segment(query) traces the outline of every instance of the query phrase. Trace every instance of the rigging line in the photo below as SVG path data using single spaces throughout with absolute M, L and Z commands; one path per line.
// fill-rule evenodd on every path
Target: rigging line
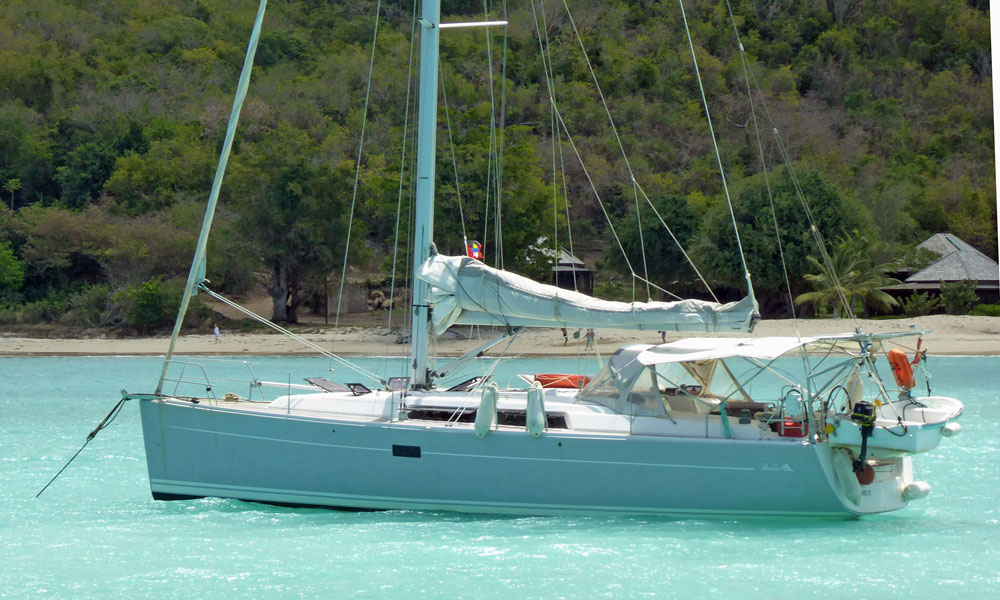
M 694 47 L 684 8 L 683 0 L 678 0 L 692 58 L 701 97 L 718 165 L 723 188 L 731 216 L 735 235 L 748 287 L 748 293 L 752 298 L 754 294 L 738 228 L 735 215 L 717 142 L 702 81 Z
M 852 307 L 848 302 L 843 284 L 840 281 L 826 248 L 825 241 L 817 225 L 803 193 L 796 173 L 788 155 L 786 147 L 775 128 L 775 136 L 779 150 L 788 170 L 797 196 L 807 216 L 810 225 L 809 230 L 817 246 L 825 267 L 839 298 L 843 304 L 855 327 L 856 332 L 860 333 L 861 329 Z
M 555 113 L 562 128 L 567 136 L 568 141 L 576 156 L 597 200 L 599 205 L 625 261 L 633 277 L 638 277 L 630 262 L 612 222 L 609 215 L 606 210 L 594 183 L 589 174 L 589 173 L 561 115 L 556 104 L 552 102 Z
M 418 143 L 417 136 L 414 131 L 411 135 L 411 152 L 409 169 L 408 216 L 406 227 L 407 250 L 404 254 L 405 261 L 404 268 L 404 289 L 409 290 L 412 304 L 413 283 L 411 279 L 413 271 L 413 251 L 414 238 L 413 231 L 415 220 L 416 206 L 416 179 L 414 175 L 417 171 L 417 164 L 418 154 L 417 149 Z M 404 310 L 404 331 L 408 330 L 412 332 L 413 327 L 414 311 L 410 310 Z
M 506 26 L 503 30 L 503 41 L 501 63 L 500 115 L 499 124 L 499 129 L 496 184 L 497 188 L 496 196 L 498 213 L 498 221 L 501 226 L 498 230 L 500 237 L 500 254 L 501 268 L 504 264 L 503 249 L 502 220 L 502 210 L 504 159 L 506 124 L 506 81 L 508 50 L 508 37 Z M 502 5 L 503 20 L 507 21 L 508 17 L 506 0 L 503 0 Z
M 571 219 L 570 220 L 567 180 L 565 170 L 565 164 L 561 139 L 561 132 L 558 127 L 556 131 L 557 145 L 559 154 L 561 178 L 567 226 L 567 234 L 569 242 L 570 254 L 575 257 L 575 253 L 573 241 Z M 576 269 L 574 265 L 573 272 L 573 279 L 574 291 L 579 291 Z
M 645 248 L 643 229 L 642 227 L 641 212 L 639 208 L 637 185 L 634 182 L 633 189 L 634 199 L 636 210 L 637 220 L 637 224 L 639 232 L 640 242 L 640 247 L 642 250 L 642 258 L 643 262 L 644 276 L 647 281 L 646 289 L 647 293 L 647 301 L 652 301 L 650 287 L 648 281 L 649 276 Z
M 118 416 L 129 397 L 125 394 L 99 424 L 96 428 L 89 433 L 83 445 L 77 451 L 52 478 L 34 497 L 37 499 L 42 493 L 48 489 L 51 485 L 70 465 L 97 434 L 111 424 Z
M 199 277 L 204 280 L 207 244 L 225 171 L 227 165 L 242 107 L 248 90 L 250 77 L 267 3 L 266 0 L 261 0 L 258 9 L 238 82 L 231 113 L 208 200 L 201 230 L 175 322 L 159 380 L 156 387 L 156 394 L 161 391 L 190 300 L 200 282 Z
M 487 182 L 485 191 L 484 206 L 483 229 L 483 235 L 482 239 L 485 246 L 489 243 L 488 233 L 490 221 L 490 188 L 489 184 L 490 174 L 490 170 L 488 167 L 487 172 Z M 486 256 L 485 247 L 484 245 L 483 256 L 483 262 L 486 263 Z
M 450 118 L 450 112 L 446 92 L 446 87 L 444 79 L 444 70 L 439 68 L 440 80 L 440 86 L 447 127 L 450 151 L 453 167 L 458 205 L 462 230 L 463 242 L 467 243 L 467 234 L 464 219 L 463 205 L 461 200 L 459 176 L 457 170 L 457 162 L 454 145 L 452 128 Z M 467 247 L 462 249 L 464 254 L 468 251 Z
M 566 0 L 563 0 L 563 5 L 577 40 L 580 46 L 582 54 L 602 103 L 604 109 L 629 174 L 633 189 L 640 240 L 640 247 L 643 261 L 644 277 L 648 282 L 648 270 L 644 239 L 641 223 L 641 215 L 639 210 L 638 197 L 635 193 L 636 191 L 637 181 L 619 134 L 618 130 L 599 82 L 588 55 L 584 44 Z M 647 284 L 647 299 L 651 300 L 649 288 Z M 633 276 L 633 302 L 635 291 L 635 280 Z
M 385 380 L 381 377 L 357 366 L 331 351 L 327 350 L 316 344 L 267 319 L 215 292 L 202 283 L 198 288 L 215 299 L 282 334 L 287 336 L 316 351 L 323 356 L 339 363 L 362 375 L 382 384 L 386 384 Z
M 492 36 L 491 28 L 486 27 L 484 32 L 486 37 L 487 60 L 490 98 L 490 129 L 488 149 L 486 189 L 487 211 L 486 219 L 489 220 L 489 203 L 490 193 L 493 186 L 494 162 L 496 155 L 496 107 L 494 87 Z M 502 268 L 498 262 L 500 258 L 499 235 L 500 228 L 499 215 L 494 224 L 494 229 L 496 238 L 494 242 L 495 253 L 494 262 L 495 266 Z M 489 11 L 486 0 L 482 1 L 484 20 L 488 20 Z M 484 243 L 489 242 L 484 229 Z
M 559 256 L 558 217 L 558 188 L 556 184 L 557 179 L 556 164 L 556 148 L 555 123 L 555 116 L 550 106 L 550 121 L 552 176 L 552 198 L 553 220 L 553 267 L 558 266 Z
M 386 336 L 386 366 L 388 362 L 388 346 L 392 328 L 392 319 L 395 297 L 396 270 L 398 255 L 400 232 L 399 224 L 401 213 L 406 161 L 407 155 L 406 150 L 409 119 L 410 103 L 413 80 L 412 76 L 414 57 L 414 45 L 416 26 L 417 3 L 414 1 L 411 18 L 411 30 L 410 51 L 408 65 L 407 90 L 404 111 L 404 118 L 401 150 L 399 184 L 398 189 L 396 218 L 394 230 L 393 254 Z M 388 372 L 387 366 L 383 369 Z
M 685 299 L 651 281 L 644 278 L 636 274 L 635 279 L 645 284 L 649 287 L 656 289 L 678 300 L 682 300 Z M 651 298 L 648 302 L 652 302 Z
M 787 168 L 798 198 L 811 224 L 810 230 L 817 244 L 818 249 L 826 267 L 830 273 L 839 296 L 847 307 L 856 331 L 860 333 L 860 327 L 851 307 L 847 306 L 846 299 L 838 279 L 832 268 L 832 262 L 828 255 L 821 235 L 816 226 L 810 209 L 799 184 L 796 173 L 781 139 L 779 131 L 771 114 L 764 95 L 753 71 L 749 70 L 749 74 L 768 122 L 772 126 L 774 138 L 781 157 Z
M 412 304 L 413 286 L 412 276 L 413 270 L 413 251 L 414 237 L 413 232 L 415 220 L 416 182 L 414 175 L 417 171 L 417 139 L 415 134 L 411 134 L 411 149 L 408 206 L 408 215 L 406 227 L 407 252 L 404 252 L 404 265 L 403 286 L 410 296 L 409 304 Z M 404 309 L 403 332 L 409 331 L 412 336 L 414 315 L 414 311 Z M 401 373 L 405 375 L 405 367 Z
M 726 5 L 730 16 L 739 50 L 746 84 L 748 101 L 755 134 L 762 171 L 767 191 L 777 243 L 789 300 L 789 304 L 797 337 L 801 339 L 797 318 L 787 265 L 783 249 L 783 244 L 777 219 L 775 206 L 758 122 L 754 105 L 754 99 L 750 84 L 750 70 L 746 54 L 731 5 L 730 0 L 726 0 Z
M 558 195 L 556 161 L 556 128 L 554 112 L 550 102 L 550 122 L 552 173 L 552 188 L 553 198 L 552 202 L 553 214 L 553 268 L 557 267 L 559 259 L 558 226 Z M 531 0 L 530 4 L 534 23 L 538 39 L 539 50 L 546 82 L 546 86 L 550 99 L 554 97 L 554 83 L 550 71 L 551 67 L 550 58 L 546 53 L 543 43 L 543 35 L 536 12 L 534 0 Z
M 339 289 L 334 329 L 335 333 L 339 328 L 339 321 L 342 305 L 343 291 L 347 273 L 347 264 L 350 246 L 357 195 L 360 177 L 360 171 L 363 155 L 363 149 L 372 81 L 378 31 L 381 1 L 378 0 L 375 13 L 375 19 L 364 107 L 362 117 L 360 139 L 358 147 L 358 154 L 356 164 L 356 170 L 349 215 L 347 234 L 345 240 L 345 247 L 341 278 Z M 331 343 L 332 348 L 335 344 L 335 336 Z
M 828 255 L 821 235 L 816 226 L 810 209 L 801 190 L 796 174 L 773 117 L 770 112 L 764 95 L 753 71 L 749 70 L 749 74 L 758 95 L 759 100 L 769 123 L 772 127 L 779 153 L 789 172 L 790 177 L 797 195 L 810 222 L 812 233 L 825 264 L 831 275 L 839 295 L 846 306 L 846 299 L 843 295 L 839 281 L 832 269 L 832 262 Z M 852 310 L 848 310 L 855 325 L 856 331 L 860 332 L 860 328 Z
M 713 290 L 696 265 L 665 221 L 640 184 L 636 183 L 636 187 L 668 233 L 698 277 L 705 286 L 708 292 L 716 303 L 720 302 Z
M 621 140 L 616 126 L 596 75 L 588 56 L 584 45 L 570 10 L 565 0 L 563 0 L 563 5 L 577 40 L 581 48 L 582 54 L 602 103 L 608 118 L 617 143 L 629 173 L 630 178 L 635 184 L 635 177 Z
M 502 191 L 502 147 L 504 99 L 505 90 L 504 81 L 506 69 L 506 37 L 504 33 L 504 53 L 501 59 L 501 107 L 499 113 L 496 106 L 495 89 L 496 85 L 493 69 L 493 39 L 492 32 L 487 30 L 488 65 L 490 76 L 491 122 L 491 158 L 490 167 L 492 176 L 489 184 L 493 192 L 494 204 L 494 246 L 495 250 L 494 263 L 499 269 L 504 269 L 503 244 L 503 232 L 501 195 Z M 488 19 L 489 9 L 487 5 L 487 0 L 483 0 L 484 19 Z
M 555 124 L 555 108 L 550 106 L 550 115 L 553 120 L 552 128 L 554 140 L 554 146 L 558 152 L 559 160 L 559 171 L 563 197 L 563 204 L 566 220 L 568 242 L 570 255 L 575 256 L 570 215 L 567 182 L 560 130 Z M 545 46 L 544 54 L 547 56 L 548 70 L 547 78 L 551 81 L 550 89 L 550 98 L 554 103 L 556 94 L 554 73 L 552 65 L 551 50 L 551 45 L 548 35 L 548 28 L 544 4 L 544 0 L 539 0 Z M 577 272 L 575 265 L 572 270 L 573 286 L 573 291 L 579 291 Z M 553 186 L 556 186 L 554 170 L 553 179 Z
M 845 308 L 851 316 L 857 330 L 860 331 L 857 320 L 853 313 L 852 307 L 848 304 L 844 287 L 840 281 L 833 266 L 832 260 L 827 251 L 824 239 L 817 225 L 811 210 L 806 200 L 796 173 L 788 155 L 787 148 L 776 129 L 774 133 L 779 151 L 787 168 L 797 196 L 809 221 L 809 230 L 817 246 L 825 267 L 832 281 L 840 299 L 844 304 Z
M 520 334 L 520 332 L 514 333 L 516 334 L 511 335 L 506 345 L 500 353 L 500 354 L 494 357 L 492 361 L 492 365 L 483 376 L 483 380 L 484 384 L 493 374 L 513 344 L 516 339 Z

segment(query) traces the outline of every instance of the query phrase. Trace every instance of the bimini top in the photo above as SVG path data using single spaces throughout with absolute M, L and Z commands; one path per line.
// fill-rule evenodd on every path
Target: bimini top
M 908 331 L 885 333 L 851 333 L 805 337 L 715 338 L 689 338 L 648 348 L 638 354 L 634 359 L 644 365 L 722 359 L 737 357 L 767 360 L 774 359 L 794 349 L 819 342 L 839 343 L 846 342 L 856 342 L 860 344 L 885 339 L 922 334 L 927 331 Z

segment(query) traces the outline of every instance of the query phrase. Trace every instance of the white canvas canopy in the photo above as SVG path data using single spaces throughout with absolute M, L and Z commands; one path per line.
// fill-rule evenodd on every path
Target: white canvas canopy
M 758 315 L 757 305 L 752 295 L 732 303 L 723 304 L 698 300 L 684 300 L 672 302 L 639 302 L 631 303 L 600 300 L 581 293 L 539 283 L 522 276 L 489 267 L 473 258 L 434 255 L 424 263 L 419 276 L 431 286 L 428 301 L 433 304 L 432 318 L 436 334 L 440 334 L 453 324 L 498 325 L 541 327 L 613 328 L 617 329 L 722 332 L 747 332 Z
M 655 346 L 643 351 L 635 359 L 642 364 L 649 365 L 673 362 L 686 362 L 722 359 L 736 357 L 754 358 L 768 360 L 776 358 L 798 347 L 807 345 L 825 338 L 811 337 L 764 337 L 760 338 L 689 338 Z
M 715 338 L 688 338 L 651 347 L 636 356 L 636 360 L 645 365 L 650 365 L 674 362 L 688 362 L 738 357 L 771 360 L 777 358 L 794 349 L 819 342 L 836 343 L 850 342 L 859 343 L 876 343 L 883 340 L 923 334 L 927 331 L 910 331 L 875 333 L 851 333 L 805 337 Z

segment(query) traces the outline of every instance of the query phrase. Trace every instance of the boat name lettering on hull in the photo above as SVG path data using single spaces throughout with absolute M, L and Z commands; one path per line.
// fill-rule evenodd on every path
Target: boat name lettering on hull
M 792 468 L 786 463 L 762 463 L 760 470 L 766 472 L 794 472 Z

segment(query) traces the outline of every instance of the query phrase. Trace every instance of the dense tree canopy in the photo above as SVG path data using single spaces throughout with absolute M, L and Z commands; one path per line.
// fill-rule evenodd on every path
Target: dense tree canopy
M 761 165 L 769 172 L 794 295 L 806 292 L 807 256 L 816 252 L 786 173 L 792 167 L 827 239 L 855 229 L 886 242 L 876 265 L 903 254 L 934 232 L 951 231 L 994 257 L 997 250 L 988 5 L 973 0 L 732 1 L 755 97 L 747 99 L 747 79 L 726 1 L 690 0 L 683 3 L 754 283 L 764 297 L 786 295 Z M 609 227 L 622 231 L 627 259 L 638 273 L 640 218 L 650 279 L 666 289 L 691 290 L 692 274 L 631 184 L 633 173 L 715 288 L 738 290 L 744 283 L 678 4 L 643 0 L 571 0 L 572 22 L 560 2 L 525 1 L 491 5 L 491 15 L 511 21 L 503 31 L 464 30 L 442 35 L 442 97 L 439 122 L 437 239 L 442 251 L 460 252 L 462 233 L 486 243 L 487 261 L 542 278 L 547 269 L 529 249 L 541 238 L 561 247 L 572 239 L 576 253 L 602 265 L 597 284 L 629 274 Z M 0 243 L 4 322 L 32 303 L 70 304 L 131 289 L 156 291 L 187 270 L 258 2 L 211 0 L 6 0 L 0 6 Z M 265 272 L 276 301 L 274 317 L 294 320 L 295 306 L 341 264 L 350 226 L 352 262 L 361 261 L 375 280 L 389 275 L 393 243 L 408 240 L 413 163 L 412 0 L 382 2 L 370 99 L 364 104 L 376 3 L 293 0 L 270 4 L 209 255 L 209 278 L 226 292 L 247 289 L 253 271 Z M 446 0 L 445 21 L 483 18 L 483 2 Z M 624 161 L 597 88 L 606 99 L 629 163 Z M 760 120 L 760 146 L 752 116 Z

